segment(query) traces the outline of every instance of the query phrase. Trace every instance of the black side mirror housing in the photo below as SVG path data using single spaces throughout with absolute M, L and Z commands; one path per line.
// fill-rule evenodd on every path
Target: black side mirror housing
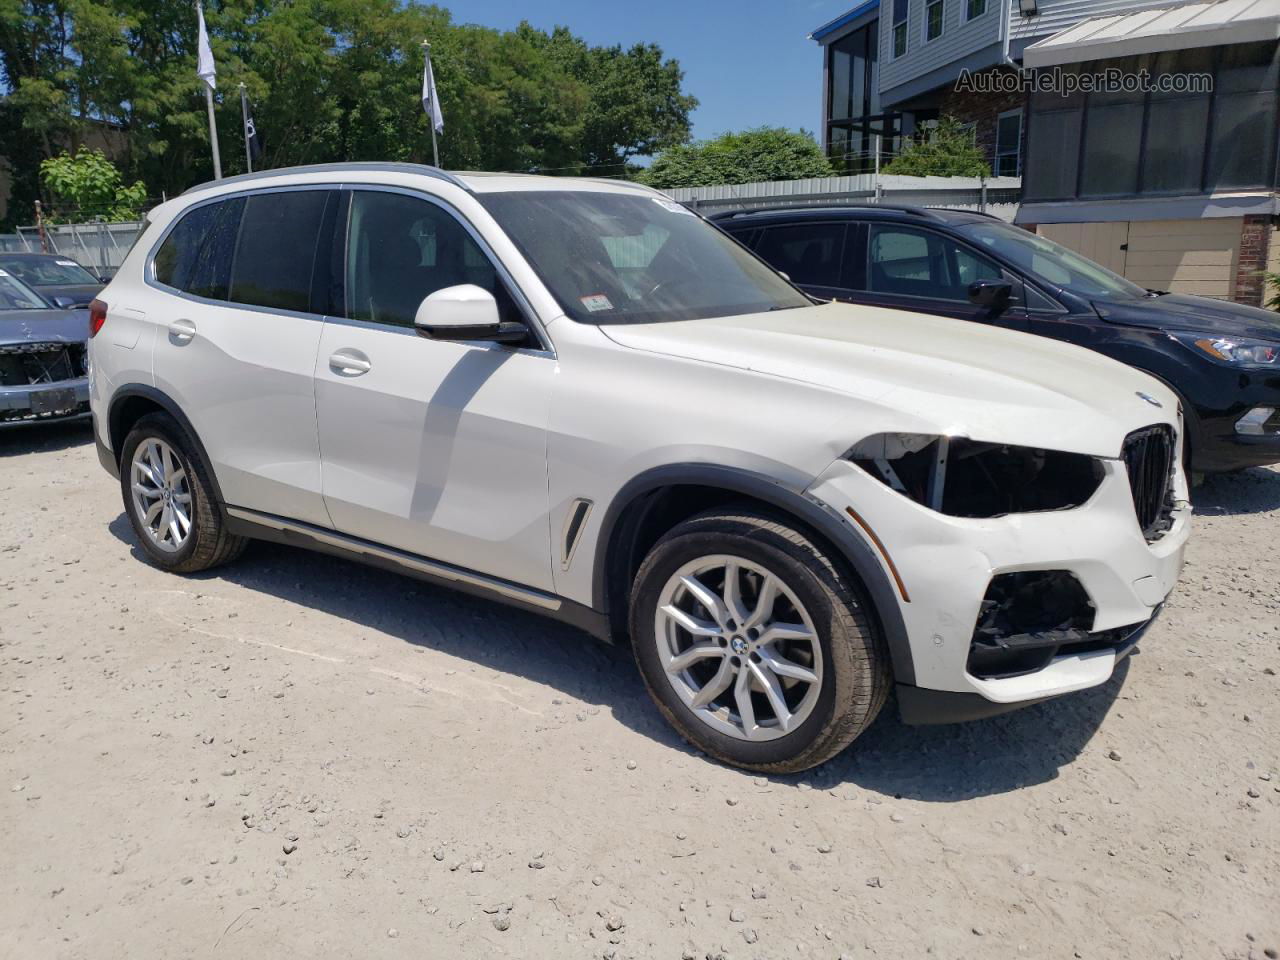
M 992 310 L 1001 310 L 1008 306 L 1012 296 L 1013 288 L 1011 283 L 1003 280 L 983 279 L 971 283 L 968 288 L 968 299 L 973 305 Z

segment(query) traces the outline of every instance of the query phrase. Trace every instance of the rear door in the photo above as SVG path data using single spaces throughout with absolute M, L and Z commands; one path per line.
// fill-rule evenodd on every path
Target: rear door
M 754 243 L 754 252 L 812 295 L 825 299 L 834 299 L 844 294 L 842 273 L 846 258 L 846 224 L 842 222 L 806 222 L 800 224 L 767 226 L 761 229 Z
M 189 210 L 175 224 L 155 255 L 152 292 L 135 308 L 156 325 L 154 359 L 156 386 L 175 400 L 192 423 L 209 456 L 224 498 L 230 504 L 328 526 L 321 490 L 313 376 L 329 282 L 328 242 L 341 194 L 334 190 L 287 188 L 214 201 Z

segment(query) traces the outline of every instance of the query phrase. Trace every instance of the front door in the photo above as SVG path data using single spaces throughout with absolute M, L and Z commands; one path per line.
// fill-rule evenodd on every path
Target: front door
M 314 370 L 325 502 L 335 528 L 347 534 L 540 589 L 552 589 L 548 520 L 546 429 L 556 360 L 532 340 L 528 348 L 428 340 L 416 334 L 412 320 L 422 299 L 436 290 L 468 282 L 493 291 L 507 319 L 524 319 L 488 254 L 450 210 L 420 195 L 374 190 L 352 191 L 345 254 L 343 315 L 326 318 Z
M 1020 285 L 1015 278 L 1006 274 L 997 264 L 950 237 L 938 232 L 896 223 L 870 223 L 866 251 L 865 293 L 857 294 L 858 301 L 875 305 L 1009 326 L 1021 321 L 1024 312 L 1018 298 L 1006 309 L 998 313 L 973 305 L 968 298 L 968 287 L 972 282 L 985 279 L 1010 280 L 1018 294 Z

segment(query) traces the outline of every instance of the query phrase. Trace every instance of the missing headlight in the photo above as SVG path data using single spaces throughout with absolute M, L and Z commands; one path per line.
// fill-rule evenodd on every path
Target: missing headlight
M 1082 505 L 1094 494 L 1104 477 L 1101 462 L 1090 456 L 1043 449 L 916 434 L 881 434 L 863 440 L 850 451 L 847 458 L 874 477 L 926 507 L 951 516 L 985 519 L 1008 514 L 1068 509 Z

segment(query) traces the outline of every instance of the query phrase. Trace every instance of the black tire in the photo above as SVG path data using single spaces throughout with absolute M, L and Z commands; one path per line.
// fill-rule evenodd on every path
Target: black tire
M 749 510 L 705 512 L 678 525 L 657 542 L 642 564 L 633 587 L 630 610 L 630 630 L 636 659 L 648 690 L 667 720 L 695 747 L 730 765 L 767 773 L 793 773 L 816 766 L 839 753 L 871 724 L 887 700 L 892 678 L 888 652 L 854 578 L 810 538 L 780 518 Z M 713 553 L 738 556 L 762 566 L 782 580 L 806 608 L 818 634 L 825 666 L 816 703 L 808 717 L 793 731 L 777 739 L 762 741 L 739 739 L 715 729 L 699 719 L 674 690 L 661 663 L 654 631 L 657 604 L 663 587 L 682 565 Z
M 176 573 L 195 573 L 232 561 L 242 553 L 248 540 L 228 532 L 210 477 L 211 472 L 198 446 L 176 420 L 167 414 L 155 413 L 140 418 L 127 435 L 120 451 L 120 467 L 121 487 L 125 510 L 141 548 L 151 564 Z M 132 492 L 132 462 L 137 447 L 151 437 L 161 440 L 173 450 L 187 475 L 191 494 L 191 530 L 182 546 L 176 551 L 163 551 L 153 543 L 135 509 Z

